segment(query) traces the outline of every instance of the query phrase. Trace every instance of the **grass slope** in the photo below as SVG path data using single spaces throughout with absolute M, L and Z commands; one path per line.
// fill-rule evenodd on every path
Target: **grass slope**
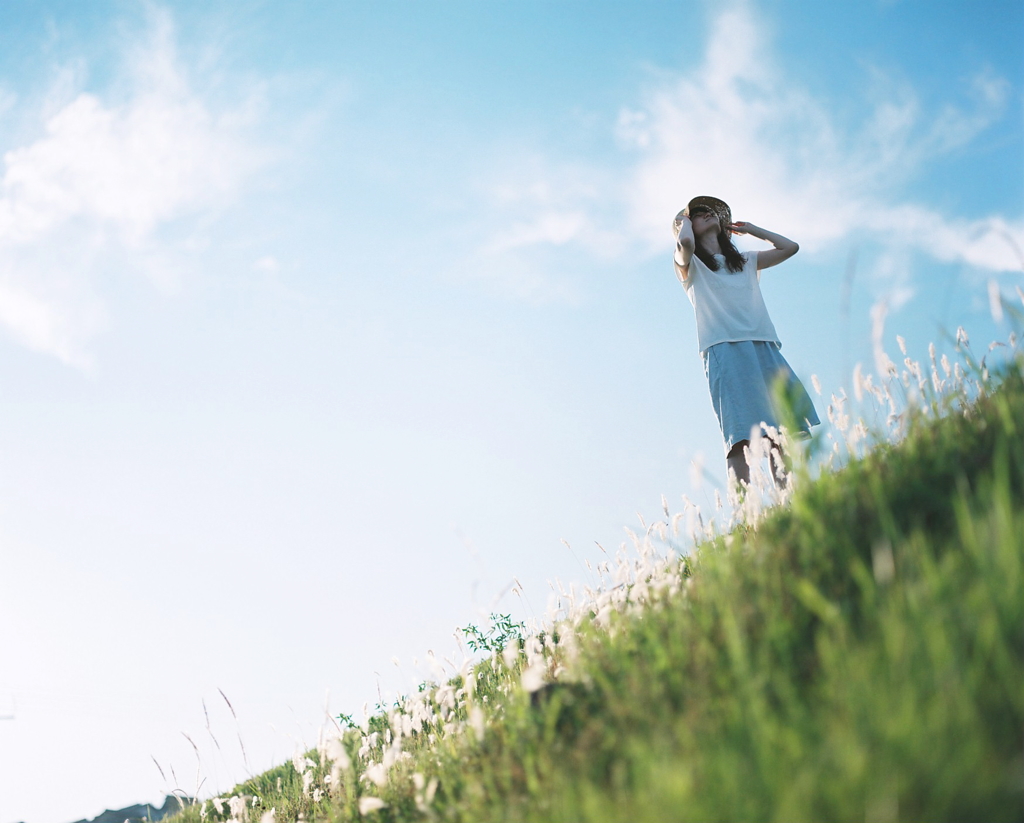
M 960 412 L 914 420 L 899 445 L 883 446 L 839 471 L 800 485 L 789 503 L 758 523 L 705 543 L 692 556 L 633 588 L 614 608 L 568 622 L 484 660 L 446 684 L 425 684 L 423 691 L 314 751 L 236 788 L 234 809 L 206 804 L 188 808 L 177 820 L 273 819 L 487 821 L 1024 820 L 1024 380 L 1013 369 L 996 389 Z

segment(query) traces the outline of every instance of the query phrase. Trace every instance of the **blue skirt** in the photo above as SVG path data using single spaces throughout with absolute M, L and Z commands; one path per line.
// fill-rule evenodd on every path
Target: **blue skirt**
M 804 387 L 782 355 L 778 343 L 765 341 L 743 341 L 715 344 L 702 353 L 712 401 L 723 435 L 727 454 L 739 441 L 749 440 L 754 427 L 778 427 L 787 420 L 792 421 L 799 434 L 807 435 L 811 427 L 820 423 L 812 402 Z

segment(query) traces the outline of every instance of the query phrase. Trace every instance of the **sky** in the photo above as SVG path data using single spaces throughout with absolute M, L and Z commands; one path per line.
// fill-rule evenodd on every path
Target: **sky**
M 9 2 L 0 5 L 0 719 L 0 823 L 66 823 L 180 790 L 209 797 L 313 744 L 327 713 L 351 713 L 415 687 L 427 651 L 452 656 L 455 630 L 497 612 L 542 619 L 556 581 L 587 583 L 586 562 L 598 560 L 684 495 L 707 508 L 724 478 L 724 452 L 697 348 L 693 310 L 672 272 L 670 220 L 691 197 L 707 193 L 729 201 L 735 216 L 799 241 L 801 253 L 763 276 L 761 286 L 788 360 L 807 385 L 817 375 L 825 396 L 848 386 L 855 364 L 874 369 L 871 307 L 885 307 L 884 347 L 897 360 L 897 333 L 917 360 L 964 326 L 977 350 L 1012 331 L 1010 314 L 992 310 L 992 294 L 1018 307 L 1024 257 L 1024 8 L 1018 3 L 833 2 L 393 2 Z

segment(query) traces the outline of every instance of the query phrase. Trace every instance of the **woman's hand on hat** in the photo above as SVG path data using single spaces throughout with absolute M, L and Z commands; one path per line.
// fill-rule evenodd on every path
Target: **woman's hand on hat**
M 737 221 L 729 224 L 729 231 L 734 234 L 751 234 L 752 230 L 756 230 L 758 228 L 754 224 L 743 221 Z
M 682 212 L 676 216 L 675 231 L 677 247 L 683 241 L 688 238 L 692 242 L 693 233 L 691 220 L 689 216 Z

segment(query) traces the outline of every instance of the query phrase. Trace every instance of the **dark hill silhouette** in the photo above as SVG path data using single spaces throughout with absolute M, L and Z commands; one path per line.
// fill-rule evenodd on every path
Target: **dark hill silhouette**
M 150 804 L 138 804 L 116 810 L 107 810 L 91 820 L 81 820 L 74 823 L 143 823 L 147 821 L 154 823 L 180 810 L 182 806 L 179 802 L 179 798 L 172 796 L 167 796 L 162 807 L 157 807 Z M 181 798 L 181 803 L 187 804 L 191 802 L 191 798 Z

